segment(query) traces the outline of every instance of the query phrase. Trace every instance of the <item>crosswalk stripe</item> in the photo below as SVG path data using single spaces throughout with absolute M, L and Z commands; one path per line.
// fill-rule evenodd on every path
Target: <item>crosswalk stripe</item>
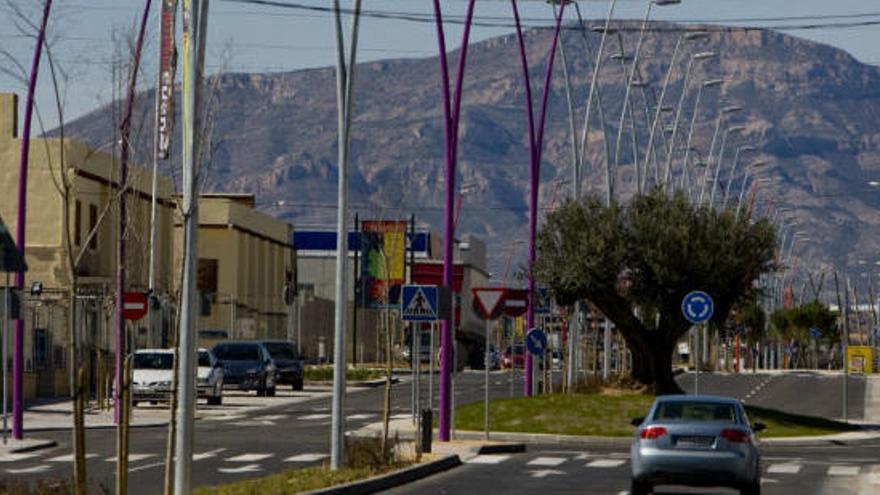
M 347 417 L 347 419 L 352 420 L 357 420 L 368 419 L 373 417 L 377 415 L 374 414 L 355 414 Z
M 134 462 L 157 456 L 154 454 L 129 454 L 128 458 L 129 462 Z M 105 459 L 105 462 L 117 462 L 117 456 L 112 456 Z
M 859 466 L 847 466 L 838 465 L 834 466 L 830 466 L 827 471 L 827 476 L 857 476 L 860 470 Z
M 528 462 L 528 465 L 533 466 L 538 466 L 555 467 L 560 465 L 564 463 L 568 459 L 556 457 L 538 457 Z
M 14 469 L 12 468 L 6 469 L 6 472 L 13 474 L 26 474 L 41 473 L 52 469 L 50 465 L 42 464 L 44 465 L 39 465 L 28 468 L 22 468 Z
M 510 455 L 494 454 L 489 454 L 485 455 L 478 455 L 466 461 L 466 463 L 473 464 L 498 464 L 507 460 L 511 457 Z
M 309 453 L 305 454 L 301 454 L 289 457 L 284 460 L 284 462 L 313 462 L 321 460 L 330 456 L 325 454 Z
M 317 420 L 330 418 L 331 414 L 317 413 L 315 414 L 311 414 L 297 417 L 299 418 L 297 419 L 304 420 Z
M 626 463 L 626 460 L 614 459 L 598 459 L 586 464 L 586 467 L 595 468 L 615 468 L 620 466 Z
M 233 457 L 225 459 L 227 463 L 228 462 L 254 462 L 264 460 L 270 458 L 274 456 L 274 454 L 268 453 L 246 453 Z
M 46 459 L 47 462 L 74 462 L 74 454 L 67 454 L 63 455 Z M 98 457 L 98 454 L 91 453 L 87 453 L 85 458 L 91 458 Z
M 232 474 L 236 474 L 249 472 L 253 472 L 262 471 L 261 467 L 257 464 L 250 464 L 235 468 L 218 468 L 217 471 L 221 473 Z
M 219 454 L 226 450 L 226 448 L 219 448 L 214 450 L 195 454 L 193 456 L 193 461 L 198 461 L 206 459 L 215 457 Z
M 797 463 L 783 463 L 781 464 L 774 464 L 769 466 L 766 472 L 773 474 L 798 474 L 802 468 L 802 465 Z
M 23 460 L 29 459 L 38 456 L 34 453 L 12 453 L 10 454 L 4 454 L 0 455 L 0 463 L 5 462 L 17 462 Z

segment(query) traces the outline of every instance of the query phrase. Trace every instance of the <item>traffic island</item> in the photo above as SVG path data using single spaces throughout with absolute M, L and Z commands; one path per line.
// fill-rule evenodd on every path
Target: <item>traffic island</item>
M 494 400 L 490 404 L 492 438 L 496 440 L 544 443 L 585 443 L 597 445 L 619 446 L 628 445 L 635 431 L 630 422 L 632 418 L 645 416 L 654 400 L 653 395 L 616 390 L 605 390 L 597 393 L 547 394 L 524 398 Z M 880 433 L 859 426 L 821 418 L 792 414 L 770 409 L 746 406 L 751 421 L 765 423 L 768 428 L 760 437 L 770 443 L 777 441 L 789 443 L 802 439 L 813 441 L 818 438 L 841 439 L 873 438 Z M 484 403 L 472 403 L 456 409 L 455 419 L 456 429 L 460 438 L 479 438 L 483 436 L 484 414 Z

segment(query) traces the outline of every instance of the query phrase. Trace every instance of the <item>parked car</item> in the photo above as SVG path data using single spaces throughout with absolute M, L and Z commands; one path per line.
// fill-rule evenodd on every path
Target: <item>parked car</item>
M 199 398 L 205 398 L 209 405 L 222 405 L 224 378 L 224 372 L 221 364 L 209 350 L 201 348 L 198 351 L 197 375 L 196 382 L 197 393 Z
M 246 391 L 256 391 L 258 396 L 274 396 L 276 388 L 276 367 L 269 353 L 261 343 L 250 341 L 229 341 L 217 344 L 212 351 L 215 356 L 222 364 L 224 375 L 224 386 L 229 389 L 236 389 Z
M 295 344 L 289 341 L 273 340 L 261 341 L 274 362 L 276 369 L 276 382 L 279 384 L 290 385 L 294 391 L 299 391 L 303 390 L 304 376 L 304 367 L 302 359 Z
M 148 401 L 152 403 L 167 402 L 170 396 L 173 377 L 174 351 L 167 349 L 144 349 L 134 352 L 132 363 L 133 374 L 131 386 L 132 406 L 136 407 L 139 402 Z
M 514 366 L 517 368 L 523 368 L 525 360 L 524 357 L 524 346 L 521 344 L 517 344 L 513 346 L 513 353 L 511 353 L 511 346 L 508 346 L 502 354 L 502 368 L 508 369 Z
M 761 484 L 761 462 L 755 434 L 767 428 L 761 423 L 750 424 L 742 403 L 736 399 L 707 396 L 662 396 L 657 398 L 646 418 L 633 418 L 633 425 L 638 427 L 631 449 L 632 483 L 630 493 L 634 495 L 649 494 L 657 484 L 683 485 L 707 487 L 722 486 L 739 490 L 744 495 L 759 495 Z

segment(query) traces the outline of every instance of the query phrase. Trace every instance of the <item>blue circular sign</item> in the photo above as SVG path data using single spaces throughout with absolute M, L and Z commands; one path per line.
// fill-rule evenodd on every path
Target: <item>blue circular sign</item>
M 548 346 L 548 342 L 546 334 L 538 328 L 532 328 L 526 335 L 526 346 L 528 351 L 533 355 L 538 356 L 543 355 Z
M 714 310 L 714 303 L 711 297 L 707 293 L 700 291 L 693 291 L 684 297 L 682 304 L 682 310 L 685 317 L 688 321 L 694 324 L 701 324 L 706 322 L 712 317 Z

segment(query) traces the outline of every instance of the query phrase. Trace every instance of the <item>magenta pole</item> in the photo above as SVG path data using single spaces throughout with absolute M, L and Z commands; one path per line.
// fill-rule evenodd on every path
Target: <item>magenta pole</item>
M 454 288 L 453 269 L 454 260 L 453 246 L 455 234 L 455 185 L 458 133 L 460 117 L 461 99 L 469 37 L 474 8 L 475 0 L 469 0 L 459 56 L 454 95 L 450 95 L 449 85 L 450 81 L 442 14 L 439 0 L 434 0 L 433 4 L 439 48 L 440 69 L 444 119 L 445 167 L 446 190 L 445 195 L 445 221 L 443 285 L 449 288 L 451 293 Z M 441 323 L 441 343 L 439 390 L 439 421 L 438 436 L 440 441 L 450 441 L 451 393 L 451 376 L 453 364 L 452 350 L 454 318 L 454 314 Z
M 144 37 L 151 4 L 151 0 L 146 0 L 134 54 L 133 64 L 128 83 L 126 105 L 121 126 L 121 137 L 119 194 L 119 223 L 117 245 L 117 260 L 115 314 L 115 380 L 116 386 L 114 390 L 114 421 L 118 423 L 119 419 L 119 412 L 120 390 L 123 379 L 124 362 L 127 344 L 126 340 L 123 297 L 125 289 L 125 268 L 126 254 L 124 237 L 127 226 L 127 207 L 126 194 L 130 153 L 130 147 L 131 121 L 133 104 L 136 94 L 136 83 Z
M 43 15 L 32 62 L 27 94 L 23 126 L 20 156 L 20 168 L 18 190 L 18 207 L 16 234 L 17 247 L 21 253 L 25 254 L 26 227 L 27 181 L 31 124 L 33 113 L 33 102 L 47 23 L 50 12 L 52 0 L 46 0 L 44 4 Z M 13 355 L 13 398 L 12 411 L 13 417 L 12 434 L 14 439 L 23 439 L 23 354 L 24 320 L 21 318 L 15 321 L 14 330 Z M 15 287 L 22 290 L 25 282 L 24 272 L 18 272 L 15 276 Z
M 529 70 L 524 40 L 516 0 L 511 0 L 512 7 L 517 33 L 520 55 L 524 78 L 529 135 L 530 157 L 530 197 L 528 280 L 528 292 L 527 331 L 534 328 L 535 322 L 534 304 L 535 292 L 535 283 L 533 270 L 536 259 L 536 242 L 538 205 L 540 182 L 540 166 L 542 154 L 544 129 L 555 55 L 559 37 L 565 4 L 565 0 L 560 2 L 560 8 L 557 15 L 554 34 L 549 52 L 542 94 L 539 120 L 536 133 Z M 525 352 L 525 376 L 523 392 L 524 396 L 531 396 L 533 385 L 533 360 L 530 352 Z

